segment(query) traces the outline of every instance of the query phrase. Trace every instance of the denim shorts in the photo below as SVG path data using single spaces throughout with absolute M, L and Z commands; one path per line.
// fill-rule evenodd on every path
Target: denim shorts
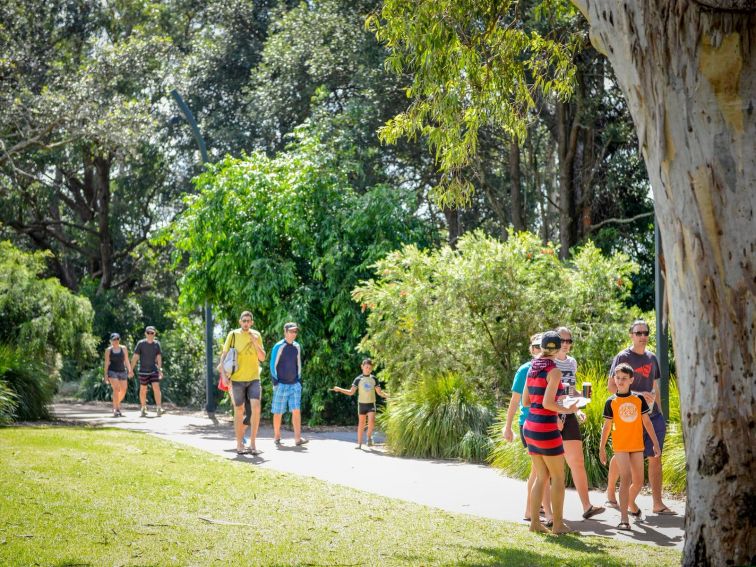
M 300 410 L 301 404 L 301 399 L 302 387 L 301 383 L 287 384 L 279 384 L 274 389 L 272 405 L 271 410 L 273 414 L 282 414 L 287 412 L 287 406 L 289 411 Z
M 107 376 L 114 379 L 121 380 L 127 380 L 128 378 L 128 373 L 125 371 L 121 372 L 110 370 L 107 371 Z
M 240 406 L 244 404 L 246 400 L 261 400 L 261 388 L 259 379 L 252 381 L 231 381 L 231 389 L 232 399 L 235 406 Z

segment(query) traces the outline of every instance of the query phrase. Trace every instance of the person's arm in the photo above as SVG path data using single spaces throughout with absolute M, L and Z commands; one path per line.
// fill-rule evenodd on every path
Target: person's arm
M 643 425 L 652 442 L 654 453 L 654 457 L 659 457 L 661 454 L 661 450 L 659 445 L 658 440 L 648 413 L 645 413 L 642 415 Z
M 569 414 L 577 412 L 577 406 L 575 402 L 572 406 L 565 407 L 558 405 L 556 401 L 556 396 L 560 382 L 561 384 L 562 373 L 558 368 L 554 368 L 547 373 L 547 385 L 543 399 L 543 407 L 548 410 L 563 414 Z
M 275 344 L 271 352 L 271 357 L 269 366 L 270 368 L 270 373 L 273 386 L 274 388 L 278 385 L 276 366 L 278 351 L 281 346 L 280 342 Z
M 528 388 L 526 383 L 525 389 L 524 387 L 522 397 L 521 399 L 523 407 L 530 407 L 530 401 Z
M 105 383 L 107 383 L 107 372 L 109 367 L 110 361 L 110 348 L 106 348 L 105 352 L 103 372 L 104 372 L 103 381 Z
M 504 439 L 509 442 L 513 441 L 514 437 L 512 427 L 513 420 L 519 408 L 519 404 L 522 397 L 519 393 L 513 391 L 507 413 L 506 423 L 503 432 Z
M 356 388 L 357 387 L 353 386 L 349 390 L 337 386 L 331 387 L 331 391 L 340 393 L 351 396 L 356 392 Z
M 218 366 L 219 375 L 221 379 L 223 384 L 226 384 L 229 379 L 225 372 L 224 363 L 229 351 L 224 349 L 221 354 Z
M 617 394 L 617 387 L 613 377 L 616 366 L 619 364 L 619 354 L 613 360 L 610 370 L 608 378 L 608 390 L 610 394 Z
M 131 360 L 132 374 L 133 376 L 133 369 L 137 368 L 136 367 L 136 364 L 140 355 L 139 344 L 137 344 L 137 346 Z
M 255 348 L 257 352 L 258 360 L 261 362 L 265 360 L 266 356 L 266 352 L 262 344 L 262 338 L 260 334 L 250 329 L 252 343 Z
M 162 353 L 158 352 L 155 359 L 160 380 L 161 379 L 163 378 L 162 363 Z
M 660 379 L 655 379 L 653 387 L 653 397 L 650 401 L 646 397 L 646 402 L 650 404 L 656 402 L 658 410 L 661 415 L 662 411 L 662 407 L 661 403 L 662 403 L 660 383 Z
M 608 440 L 611 428 L 613 422 L 612 418 L 605 418 L 602 430 L 600 443 L 599 450 L 599 456 L 600 462 L 605 466 L 607 462 L 606 448 L 606 444 Z
M 123 346 L 121 347 L 124 353 L 124 363 L 126 368 L 127 374 L 130 378 L 133 374 L 132 366 L 129 361 L 128 352 L 127 347 Z
M 380 388 L 381 387 L 376 385 L 375 390 L 378 395 L 385 399 L 388 399 L 389 397 L 387 393 L 383 392 L 384 391 Z

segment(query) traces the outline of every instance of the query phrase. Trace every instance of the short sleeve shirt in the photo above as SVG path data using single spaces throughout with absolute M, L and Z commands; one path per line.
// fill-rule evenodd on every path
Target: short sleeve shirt
M 642 415 L 649 412 L 649 408 L 644 398 L 629 392 L 624 395 L 618 393 L 607 399 L 604 408 L 604 418 L 612 420 L 613 425 L 612 434 L 612 447 L 615 452 L 639 452 L 644 450 L 643 426 Z
M 557 367 L 562 373 L 562 382 L 565 383 L 572 388 L 576 388 L 576 382 L 577 362 L 573 357 L 569 356 L 564 360 L 556 358 L 553 359 Z
M 259 361 L 257 351 L 253 344 L 249 333 L 245 333 L 241 329 L 237 329 L 229 333 L 224 344 L 223 350 L 228 351 L 233 346 L 237 349 L 238 355 L 238 369 L 231 376 L 231 381 L 250 381 L 259 380 L 260 372 Z M 258 341 L 262 340 L 259 331 L 252 330 Z
M 142 339 L 137 344 L 134 351 L 134 354 L 139 355 L 139 374 L 144 375 L 152 374 L 158 372 L 157 363 L 157 355 L 162 353 L 160 344 L 156 339 L 152 342 L 147 341 L 147 339 Z
M 515 375 L 511 390 L 513 393 L 517 393 L 522 396 L 525 386 L 528 372 L 531 367 L 532 361 L 529 361 L 522 365 L 517 371 Z M 529 408 L 522 405 L 522 398 L 520 404 L 519 424 L 521 428 L 526 420 L 528 414 Z
M 642 354 L 635 353 L 631 348 L 627 348 L 619 353 L 614 359 L 610 370 L 609 379 L 613 376 L 615 368 L 621 363 L 627 363 L 634 369 L 634 379 L 630 389 L 634 392 L 653 392 L 655 381 L 660 379 L 661 374 L 659 365 L 655 354 L 647 350 Z M 659 404 L 655 403 L 651 411 L 650 416 L 655 416 L 660 413 Z
M 360 375 L 355 378 L 352 385 L 357 388 L 358 394 L 358 403 L 376 403 L 376 393 L 375 389 L 379 384 L 375 376 L 371 374 L 367 376 L 363 375 Z

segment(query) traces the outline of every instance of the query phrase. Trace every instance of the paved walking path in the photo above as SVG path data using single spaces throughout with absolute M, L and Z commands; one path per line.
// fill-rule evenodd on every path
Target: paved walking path
M 127 409 L 122 418 L 111 418 L 109 406 L 102 404 L 77 404 L 55 403 L 52 411 L 58 419 L 116 427 L 145 432 L 255 466 L 316 478 L 333 483 L 454 512 L 521 523 L 525 501 L 525 482 L 505 477 L 490 467 L 452 461 L 426 460 L 394 457 L 386 453 L 382 445 L 355 451 L 355 431 L 307 432 L 310 443 L 303 447 L 294 447 L 291 431 L 284 431 L 282 448 L 278 449 L 273 444 L 271 428 L 261 427 L 256 447 L 264 452 L 257 457 L 236 455 L 232 424 L 226 416 L 215 422 L 200 413 L 170 411 L 158 419 L 152 410 L 146 418 L 141 418 L 137 409 Z M 667 499 L 667 504 L 680 514 L 676 516 L 658 516 L 651 513 L 652 497 L 645 495 L 638 496 L 638 503 L 646 516 L 643 522 L 633 524 L 633 534 L 618 532 L 619 511 L 611 509 L 589 520 L 582 520 L 582 508 L 575 490 L 567 490 L 564 515 L 569 526 L 582 533 L 613 537 L 623 540 L 682 549 L 684 532 L 684 503 Z M 591 502 L 595 505 L 603 504 L 605 494 L 591 491 Z

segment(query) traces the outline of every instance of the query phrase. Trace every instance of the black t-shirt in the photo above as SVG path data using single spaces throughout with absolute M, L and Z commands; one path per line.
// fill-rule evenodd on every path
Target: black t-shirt
M 139 362 L 140 366 L 139 371 L 139 375 L 146 375 L 158 372 L 156 360 L 158 354 L 161 354 L 161 349 L 160 344 L 156 339 L 151 343 L 144 339 L 143 339 L 138 342 L 134 351 L 135 354 L 139 355 Z

